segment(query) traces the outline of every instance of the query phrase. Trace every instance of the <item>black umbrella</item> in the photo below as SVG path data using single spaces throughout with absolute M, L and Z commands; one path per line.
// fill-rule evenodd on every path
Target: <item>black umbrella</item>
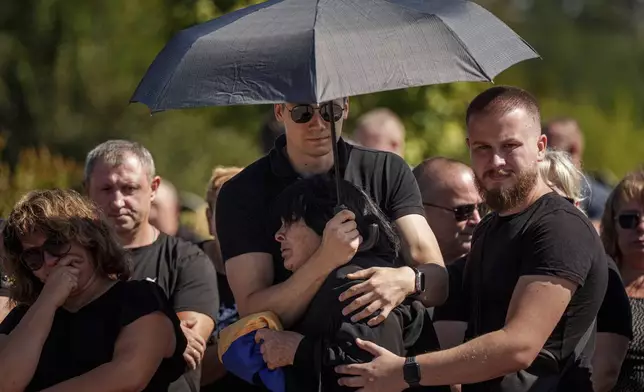
M 403 88 L 460 81 L 490 81 L 499 73 L 515 63 L 539 56 L 536 52 L 508 27 L 485 9 L 470 1 L 456 0 L 271 0 L 245 8 L 179 32 L 153 61 L 130 101 L 144 103 L 154 112 L 169 109 L 245 104 L 292 103 L 321 103 L 344 97 Z M 335 126 L 332 121 L 333 140 L 337 140 Z M 337 159 L 337 146 L 334 142 L 333 158 Z

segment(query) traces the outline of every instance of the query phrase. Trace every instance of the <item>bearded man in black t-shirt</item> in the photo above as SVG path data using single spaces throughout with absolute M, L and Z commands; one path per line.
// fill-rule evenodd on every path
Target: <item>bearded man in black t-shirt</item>
M 339 381 L 345 386 L 363 386 L 363 391 L 401 391 L 417 378 L 421 385 L 463 384 L 462 391 L 525 391 L 528 379 L 555 379 L 557 386 L 546 391 L 592 391 L 590 364 L 593 348 L 594 322 L 606 291 L 608 270 L 604 250 L 592 223 L 572 204 L 549 188 L 539 175 L 538 164 L 545 157 L 547 138 L 540 131 L 540 114 L 537 102 L 529 93 L 517 88 L 500 86 L 486 90 L 473 100 L 467 111 L 468 144 L 473 168 L 483 198 L 496 212 L 487 216 L 475 230 L 470 254 L 465 268 L 464 287 L 469 315 L 467 342 L 450 349 L 406 360 L 368 342 L 357 343 L 377 356 L 371 363 L 342 366 L 337 371 L 349 375 Z
M 171 392 L 200 391 L 200 366 L 206 346 L 213 330 L 219 306 L 219 302 L 216 273 L 210 260 L 197 246 L 180 239 L 164 234 L 149 223 L 151 205 L 161 180 L 155 175 L 154 162 L 151 154 L 146 148 L 137 143 L 121 140 L 110 140 L 98 146 L 88 154 L 85 165 L 85 187 L 90 198 L 102 209 L 114 228 L 123 246 L 130 250 L 132 279 L 155 281 L 164 291 L 182 323 L 182 329 L 188 341 L 184 356 L 189 371 L 170 386 Z

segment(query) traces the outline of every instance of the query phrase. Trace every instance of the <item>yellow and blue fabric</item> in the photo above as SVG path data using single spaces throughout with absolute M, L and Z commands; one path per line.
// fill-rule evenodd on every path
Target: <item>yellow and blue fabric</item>
M 284 330 L 277 315 L 272 312 L 262 312 L 245 317 L 221 330 L 219 335 L 218 348 L 218 355 L 221 362 L 228 371 L 251 384 L 264 387 L 273 392 L 285 392 L 285 375 L 281 368 L 271 370 L 267 366 L 260 351 L 260 344 L 255 342 L 255 334 L 259 329 L 267 328 L 278 331 Z

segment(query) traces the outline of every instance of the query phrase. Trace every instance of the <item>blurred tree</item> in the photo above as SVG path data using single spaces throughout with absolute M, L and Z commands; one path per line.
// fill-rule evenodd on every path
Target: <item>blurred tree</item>
M 94 2 L 75 0 L 7 1 L 0 16 L 0 130 L 7 135 L 3 171 L 12 179 L 25 164 L 24 151 L 39 155 L 37 146 L 47 146 L 48 150 L 80 162 L 93 146 L 109 138 L 127 138 L 143 142 L 154 154 L 160 172 L 181 188 L 201 194 L 213 165 L 247 165 L 260 155 L 258 131 L 267 107 L 231 107 L 164 112 L 151 117 L 145 105 L 129 105 L 128 101 L 138 82 L 164 44 L 180 30 L 261 0 L 153 0 Z M 644 12 L 642 1 L 618 0 L 611 2 L 596 0 L 479 0 L 532 44 L 544 58 L 517 65 L 501 75 L 495 82 L 517 85 L 532 91 L 542 102 L 545 116 L 565 114 L 577 117 L 584 128 L 587 140 L 586 165 L 593 169 L 612 169 L 618 176 L 641 162 L 644 115 L 639 109 L 644 103 L 643 74 L 644 48 L 638 16 Z M 457 83 L 354 97 L 346 132 L 351 133 L 356 117 L 375 106 L 389 107 L 402 117 L 408 132 L 407 156 L 411 164 L 438 153 L 467 160 L 463 117 L 468 101 L 489 84 Z
M 73 161 L 52 153 L 45 147 L 27 148 L 20 153 L 15 166 L 12 171 L 6 163 L 0 163 L 0 193 L 2 197 L 0 201 L 0 217 L 7 217 L 13 206 L 24 194 L 31 190 L 37 189 L 60 188 L 71 188 L 81 191 L 82 177 L 82 168 Z M 0 157 L 4 148 L 4 139 L 0 137 Z

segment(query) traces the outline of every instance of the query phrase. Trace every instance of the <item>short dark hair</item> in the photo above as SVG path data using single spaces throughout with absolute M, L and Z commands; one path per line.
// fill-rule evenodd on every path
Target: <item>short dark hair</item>
M 472 116 L 479 114 L 491 114 L 502 115 L 507 113 L 514 109 L 521 108 L 525 110 L 533 117 L 536 122 L 541 123 L 541 117 L 539 105 L 535 97 L 528 92 L 517 87 L 509 86 L 495 86 L 484 91 L 474 98 L 468 107 L 466 114 L 466 124 L 468 124 Z
M 273 215 L 287 223 L 291 223 L 303 219 L 306 225 L 322 237 L 327 222 L 335 216 L 335 208 L 337 204 L 336 183 L 334 179 L 327 175 L 317 175 L 312 177 L 298 181 L 285 189 L 278 197 L 274 203 L 272 211 Z M 377 224 L 379 232 L 377 241 L 370 251 L 380 255 L 392 255 L 397 258 L 400 245 L 399 239 L 390 221 L 380 209 L 365 192 L 346 180 L 341 180 L 339 184 L 342 197 L 342 203 L 355 214 L 358 230 L 365 240 L 369 232 L 369 225 Z

